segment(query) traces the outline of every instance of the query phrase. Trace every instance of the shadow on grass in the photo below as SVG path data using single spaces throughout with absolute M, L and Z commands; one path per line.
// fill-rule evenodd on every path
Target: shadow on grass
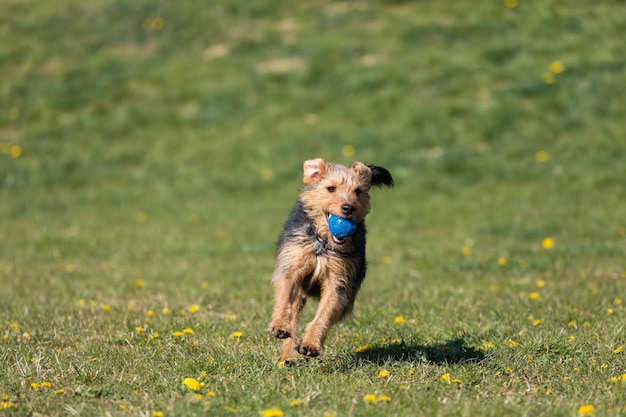
M 468 364 L 482 364 L 487 358 L 483 351 L 476 347 L 468 346 L 463 338 L 457 338 L 442 343 L 430 344 L 416 344 L 394 343 L 379 346 L 365 345 L 349 356 L 342 358 L 341 362 L 350 363 L 357 365 L 363 363 L 372 363 L 381 364 L 396 361 L 411 361 L 424 363 L 443 364 L 451 364 L 455 363 Z

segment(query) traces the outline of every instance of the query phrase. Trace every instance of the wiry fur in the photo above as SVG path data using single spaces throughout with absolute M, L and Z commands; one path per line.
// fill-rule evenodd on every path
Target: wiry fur
M 280 361 L 290 361 L 295 359 L 294 349 L 308 357 L 322 356 L 324 344 L 329 328 L 352 311 L 353 304 L 366 272 L 365 247 L 366 230 L 364 220 L 370 209 L 369 192 L 371 185 L 382 186 L 393 186 L 393 178 L 386 169 L 357 162 L 349 167 L 316 159 L 304 162 L 304 187 L 300 192 L 299 200 L 289 215 L 279 239 L 275 270 L 272 279 L 275 290 L 275 305 L 269 329 L 271 335 L 284 340 Z M 349 237 L 344 239 L 334 238 L 328 229 L 328 218 L 330 214 L 345 218 L 351 218 L 357 221 L 356 231 Z M 319 304 L 315 317 L 306 327 L 301 342 L 296 344 L 299 316 L 308 296 L 319 299 Z

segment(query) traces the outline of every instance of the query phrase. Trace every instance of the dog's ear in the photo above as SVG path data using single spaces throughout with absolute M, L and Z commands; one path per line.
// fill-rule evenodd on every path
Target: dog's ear
M 383 186 L 394 187 L 394 182 L 393 178 L 391 174 L 387 169 L 372 165 L 368 165 L 371 170 L 372 174 L 371 184 L 375 186 Z
M 360 162 L 356 162 L 352 164 L 351 169 L 354 170 L 364 183 L 367 184 L 367 190 L 369 190 L 371 183 L 372 175 L 372 171 L 370 167 Z
M 304 174 L 303 179 L 304 184 L 309 185 L 313 184 L 319 181 L 322 177 L 326 170 L 326 164 L 325 160 L 321 158 L 310 160 L 305 161 L 303 167 Z

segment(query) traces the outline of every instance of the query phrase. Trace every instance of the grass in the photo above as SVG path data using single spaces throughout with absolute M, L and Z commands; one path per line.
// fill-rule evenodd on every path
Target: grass
M 536 416 L 623 415 L 625 411 L 624 318 L 626 224 L 624 212 L 626 78 L 623 41 L 626 11 L 622 2 L 608 1 L 564 6 L 555 1 L 485 2 L 480 3 L 377 1 L 350 2 L 216 1 L 202 5 L 180 2 L 101 0 L 49 2 L 5 1 L 0 6 L 0 68 L 4 78 L 0 92 L 0 415 L 156 416 L 233 415 L 338 416 L 437 415 Z M 325 357 L 284 368 L 273 364 L 280 346 L 265 333 L 272 305 L 271 275 L 276 237 L 300 187 L 302 160 L 320 156 L 343 163 L 359 160 L 387 167 L 397 180 L 394 191 L 373 191 L 373 210 L 369 217 L 368 274 L 353 317 L 331 331 Z

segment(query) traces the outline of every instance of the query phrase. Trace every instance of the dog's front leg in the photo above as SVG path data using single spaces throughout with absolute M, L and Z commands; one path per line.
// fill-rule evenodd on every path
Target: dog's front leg
M 299 353 L 308 357 L 315 357 L 323 355 L 324 349 L 324 344 L 329 330 L 332 325 L 340 321 L 349 309 L 349 300 L 345 293 L 335 280 L 328 280 L 332 283 L 322 288 L 319 305 L 315 316 L 311 322 L 306 326 L 302 340 L 297 349 Z

